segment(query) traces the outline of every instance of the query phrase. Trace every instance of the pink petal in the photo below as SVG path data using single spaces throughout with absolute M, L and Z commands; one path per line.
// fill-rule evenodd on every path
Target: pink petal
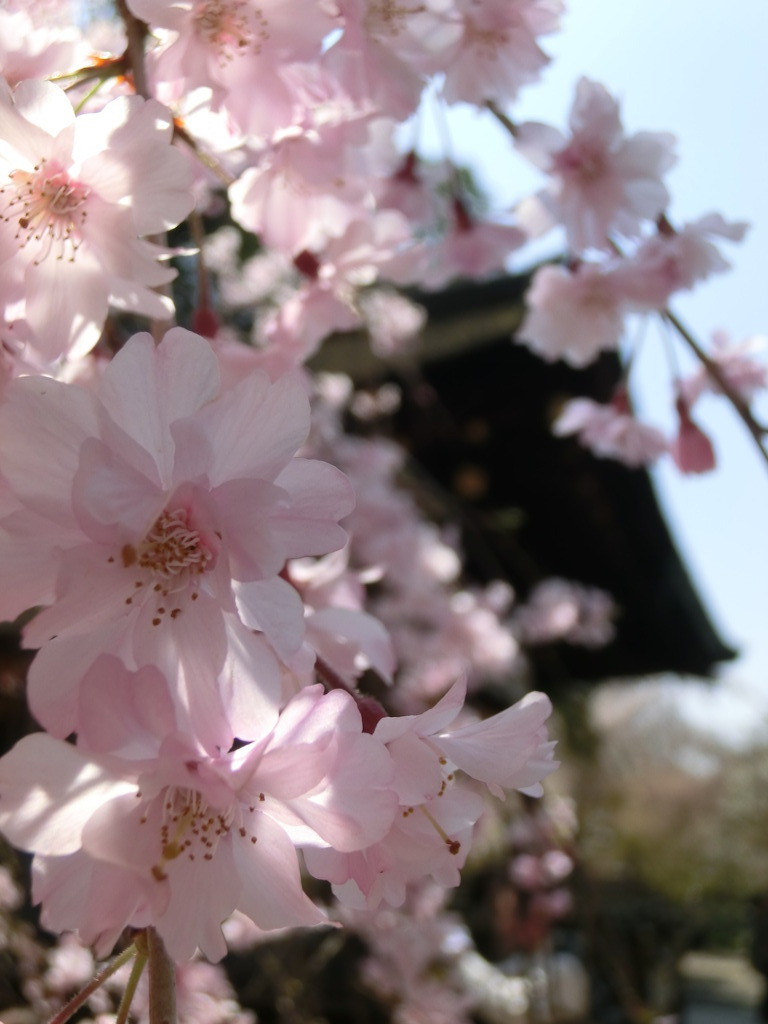
M 78 387 L 58 382 L 46 377 L 25 377 L 14 380 L 8 385 L 0 409 L 0 470 L 19 500 L 28 507 L 62 525 L 77 528 L 71 509 L 71 483 L 78 464 L 80 448 L 85 438 L 97 433 L 97 405 L 93 395 Z
M 174 443 L 171 433 L 171 424 L 197 412 L 217 394 L 219 385 L 218 364 L 208 342 L 193 333 L 180 328 L 171 329 L 157 348 L 149 334 L 135 335 L 113 359 L 105 370 L 101 390 L 101 399 L 114 422 L 152 456 L 166 485 L 170 487 L 174 461 Z
M 276 724 L 282 697 L 282 687 L 279 665 L 264 637 L 243 626 L 234 615 L 225 615 L 228 644 L 227 658 L 219 680 L 222 700 L 235 734 L 240 740 L 257 741 L 268 735 Z
M 374 734 L 386 744 L 412 730 L 419 736 L 430 736 L 442 730 L 454 720 L 463 706 L 466 694 L 466 679 L 460 677 L 437 704 L 422 714 L 414 716 L 401 716 L 383 719 L 377 724 Z
M 183 460 L 177 466 L 177 478 L 181 480 L 191 475 L 186 467 L 194 465 L 198 474 L 205 467 L 211 488 L 230 480 L 253 477 L 274 480 L 306 438 L 309 427 L 309 403 L 301 385 L 296 379 L 284 377 L 272 385 L 265 374 L 255 371 L 234 388 L 223 393 L 191 420 L 175 425 L 174 434 Z
M 486 720 L 463 727 L 449 734 L 436 738 L 435 742 L 450 760 L 469 775 L 488 784 L 505 787 L 515 787 L 517 775 L 542 742 L 542 726 L 551 713 L 552 707 L 548 697 L 541 693 L 530 693 L 518 703 Z
M 234 587 L 238 611 L 245 626 L 263 631 L 280 656 L 285 659 L 296 653 L 301 645 L 304 633 L 303 604 L 297 592 L 291 585 L 278 577 L 270 580 L 236 583 Z
M 101 805 L 124 794 L 136 792 L 135 782 L 117 778 L 100 764 L 89 759 L 70 745 L 44 734 L 34 734 L 21 740 L 0 762 L 0 828 L 14 844 L 32 852 L 61 856 L 80 849 L 83 827 Z
M 63 737 L 78 729 L 77 714 L 78 710 L 77 693 L 82 680 L 99 655 L 106 650 L 120 654 L 125 654 L 126 627 L 124 622 L 109 622 L 105 627 L 76 636 L 54 639 L 44 645 L 34 659 L 30 668 L 28 682 L 28 699 L 31 711 L 37 721 L 55 736 Z M 25 632 L 25 644 L 29 642 Z
M 265 814 L 257 814 L 248 826 L 248 832 L 256 837 L 257 843 L 234 843 L 235 862 L 242 886 L 236 906 L 264 930 L 328 923 L 326 918 L 302 890 L 297 853 L 284 831 Z
M 300 557 L 325 554 L 343 547 L 347 541 L 347 534 L 338 524 L 338 520 L 350 513 L 355 505 L 354 492 L 348 479 L 343 473 L 327 463 L 311 460 L 293 459 L 279 475 L 274 483 L 288 491 L 291 501 L 290 506 L 272 524 L 284 547 L 287 557 Z

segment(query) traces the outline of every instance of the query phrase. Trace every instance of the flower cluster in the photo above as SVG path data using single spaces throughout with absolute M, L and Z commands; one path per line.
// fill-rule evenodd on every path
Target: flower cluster
M 0 828 L 13 843 L 33 853 L 33 890 L 47 928 L 75 931 L 102 956 L 126 927 L 155 929 L 173 959 L 224 956 L 223 921 L 238 911 L 262 932 L 333 921 L 303 890 L 302 871 L 325 881 L 349 911 L 402 905 L 415 886 L 456 886 L 487 800 L 514 789 L 535 797 L 555 765 L 547 696 L 524 692 L 522 646 L 559 639 L 594 646 L 611 641 L 614 608 L 607 595 L 557 579 L 544 584 L 517 610 L 506 580 L 472 586 L 455 528 L 435 526 L 399 482 L 406 454 L 395 442 L 347 434 L 343 419 L 350 410 L 362 420 L 398 400 L 392 389 L 353 397 L 350 378 L 315 375 L 306 365 L 332 331 L 367 327 L 377 356 L 400 355 L 424 326 L 424 309 L 396 288 L 440 289 L 457 279 L 497 276 L 529 237 L 559 223 L 568 244 L 567 260 L 536 271 L 519 337 L 540 355 L 579 367 L 618 347 L 626 314 L 666 310 L 669 298 L 728 266 L 715 243 L 740 240 L 746 228 L 712 214 L 675 230 L 666 216 L 673 140 L 665 133 L 624 134 L 616 102 L 598 82 L 580 81 L 567 135 L 538 123 L 515 126 L 501 111 L 547 64 L 541 38 L 558 28 L 561 0 L 124 0 L 119 21 L 81 31 L 58 23 L 51 0 L 9 0 L 0 14 L 0 296 L 4 313 L 0 335 L 0 618 L 23 622 L 23 645 L 37 651 L 29 675 L 29 705 L 41 728 L 0 759 Z M 767 381 L 751 351 L 719 340 L 701 373 L 675 384 L 679 435 L 673 442 L 635 422 L 623 382 L 609 407 L 578 400 L 566 405 L 554 429 L 577 435 L 597 452 L 640 465 L 667 449 L 684 472 L 702 472 L 715 462 L 711 444 L 691 417 L 692 404 L 708 389 L 748 401 Z M 549 176 L 541 191 L 514 210 L 489 215 L 471 180 L 448 160 L 433 162 L 401 147 L 401 127 L 439 82 L 442 103 L 473 103 L 508 121 L 519 149 Z M 477 718 L 465 698 L 488 681 L 521 700 L 487 719 Z M 181 270 L 181 317 L 196 330 L 174 327 L 170 286 Z M 385 707 L 359 691 L 368 673 L 388 695 Z M 206 239 L 206 218 L 223 228 Z M 152 332 L 134 333 L 143 316 Z
M 562 360 L 579 369 L 594 361 L 601 353 L 620 351 L 628 316 L 660 313 L 669 320 L 669 299 L 730 267 L 717 246 L 718 241 L 740 242 L 749 225 L 729 222 L 714 212 L 675 229 L 668 216 L 670 196 L 662 177 L 675 161 L 674 138 L 666 133 L 641 132 L 627 136 L 621 124 L 618 103 L 601 84 L 583 77 L 577 84 L 567 135 L 548 125 L 530 122 L 514 127 L 518 151 L 548 176 L 546 184 L 536 195 L 521 202 L 518 213 L 525 228 L 537 235 L 557 226 L 564 232 L 568 253 L 567 263 L 539 268 L 526 297 L 527 313 L 516 338 L 547 361 Z M 582 397 L 569 402 L 552 426 L 556 435 L 574 434 L 598 456 L 617 459 L 630 466 L 648 465 L 669 451 L 682 473 L 703 472 L 715 466 L 712 444 L 689 415 L 692 402 L 706 387 L 718 389 L 717 369 L 723 348 L 715 342 L 707 365 L 695 374 L 690 385 L 676 380 L 673 393 L 679 432 L 669 441 L 657 429 L 635 420 L 624 380 L 607 406 Z M 765 367 L 742 354 L 743 367 L 731 390 L 732 401 L 747 403 L 765 384 Z
M 55 931 L 73 929 L 106 954 L 126 925 L 156 927 L 174 959 L 187 959 L 199 948 L 214 961 L 225 953 L 220 923 L 237 908 L 264 930 L 321 923 L 327 918 L 301 890 L 299 849 L 313 873 L 354 883 L 371 900 L 402 901 L 404 881 L 432 875 L 454 885 L 483 802 L 465 778 L 481 780 L 493 789 L 534 787 L 555 766 L 544 726 L 551 705 L 540 693 L 488 722 L 448 729 L 464 702 L 461 686 L 418 720 L 383 718 L 370 728 L 351 693 L 311 684 L 299 666 L 318 657 L 312 640 L 334 625 L 333 618 L 305 631 L 304 605 L 286 570 L 291 560 L 326 555 L 346 543 L 339 521 L 354 504 L 348 480 L 329 464 L 295 455 L 309 433 L 309 404 L 300 378 L 253 371 L 232 388 L 220 386 L 216 356 L 205 339 L 177 327 L 156 348 L 148 335 L 135 335 L 106 367 L 95 389 L 30 375 L 10 382 L 0 412 L 3 423 L 0 468 L 7 493 L 0 542 L 11 574 L 2 613 L 11 619 L 30 606 L 46 606 L 25 629 L 25 643 L 40 648 L 30 676 L 30 706 L 49 734 L 28 737 L 0 762 L 0 826 L 13 843 L 35 852 L 34 894 L 43 904 L 43 921 Z M 76 747 L 63 739 L 76 732 Z

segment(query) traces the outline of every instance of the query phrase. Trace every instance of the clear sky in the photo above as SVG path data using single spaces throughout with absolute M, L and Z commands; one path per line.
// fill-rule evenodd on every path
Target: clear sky
M 768 97 L 768 3 L 764 0 L 742 0 L 706 5 L 697 0 L 570 0 L 561 33 L 545 39 L 544 47 L 554 58 L 542 81 L 524 91 L 512 113 L 516 120 L 541 120 L 564 127 L 576 80 L 583 74 L 601 82 L 620 99 L 626 129 L 670 131 L 678 137 L 678 163 L 667 179 L 672 195 L 671 216 L 674 224 L 716 210 L 729 219 L 752 222 L 747 241 L 724 251 L 735 269 L 729 274 L 714 278 L 674 303 L 674 308 L 700 339 L 707 341 L 713 329 L 724 328 L 736 339 L 768 333 L 768 121 L 764 110 Z M 755 453 L 746 431 L 721 399 L 707 398 L 696 408 L 696 417 L 715 440 L 719 470 L 703 478 L 682 478 L 666 459 L 654 472 L 656 488 L 685 562 L 722 637 L 743 652 L 738 662 L 724 670 L 720 694 L 711 696 L 692 686 L 685 704 L 695 718 L 735 739 L 768 718 L 768 467 Z M 474 163 L 498 210 L 508 208 L 535 186 L 538 179 L 509 155 L 509 140 L 498 127 L 466 112 L 449 121 L 454 158 Z M 645 418 L 672 430 L 667 364 L 658 331 L 648 329 L 633 391 Z M 423 129 L 436 153 L 443 145 L 423 117 Z M 757 409 L 768 423 L 768 399 Z

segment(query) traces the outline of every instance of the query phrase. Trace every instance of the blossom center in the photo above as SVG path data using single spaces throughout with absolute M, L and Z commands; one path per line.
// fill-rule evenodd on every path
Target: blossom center
M 160 828 L 161 858 L 152 868 L 152 874 L 159 882 L 167 878 L 166 867 L 172 861 L 184 855 L 192 861 L 198 858 L 208 861 L 213 860 L 220 841 L 230 835 L 237 820 L 241 817 L 239 805 L 235 802 L 223 809 L 212 808 L 198 791 L 179 787 L 168 787 L 163 796 L 162 824 Z M 237 836 L 256 842 L 256 838 L 249 835 L 244 828 L 238 827 Z
M 590 184 L 600 179 L 605 174 L 605 162 L 602 154 L 598 152 L 591 152 L 580 145 L 572 144 L 555 154 L 553 171 L 567 177 L 576 178 L 583 184 Z
M 364 21 L 365 26 L 371 35 L 376 36 L 382 35 L 397 36 L 403 30 L 405 20 L 409 15 L 421 13 L 426 10 L 425 4 L 407 5 L 400 4 L 395 0 L 371 0 Z
M 203 574 L 213 556 L 202 540 L 199 533 L 189 526 L 187 512 L 183 509 L 162 512 L 137 548 L 127 544 L 122 551 L 122 559 L 125 567 L 137 564 L 165 580 L 171 580 L 187 571 L 195 575 Z
M 81 233 L 87 217 L 87 201 L 91 190 L 85 185 L 72 179 L 66 171 L 56 164 L 43 159 L 31 172 L 18 169 L 10 172 L 10 182 L 0 188 L 0 217 L 7 223 L 17 224 L 16 238 L 20 248 L 39 242 L 41 249 L 34 261 L 37 265 L 53 251 L 56 258 L 73 261 L 81 242 Z
M 251 9 L 249 18 L 249 5 L 243 0 L 206 0 L 197 6 L 193 17 L 196 30 L 203 41 L 214 49 L 218 56 L 220 64 L 226 64 L 250 51 L 258 54 L 264 42 L 269 38 L 268 23 L 259 9 Z
M 502 47 L 510 42 L 507 33 L 500 29 L 482 29 L 472 18 L 467 18 L 465 23 L 464 40 L 466 46 L 476 51 L 478 59 L 492 61 L 497 58 Z

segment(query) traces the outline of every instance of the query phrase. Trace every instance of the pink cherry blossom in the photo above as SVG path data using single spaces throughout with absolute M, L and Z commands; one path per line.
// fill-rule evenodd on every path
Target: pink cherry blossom
M 163 251 L 138 237 L 159 232 L 178 223 L 190 210 L 192 203 L 186 159 L 170 145 L 173 128 L 169 114 L 158 103 L 125 96 L 114 100 L 97 113 L 76 116 L 65 93 L 49 82 L 22 82 L 13 93 L 0 81 L 0 261 L 3 277 L 0 294 L 5 302 L 23 300 L 27 324 L 34 335 L 35 347 L 47 361 L 66 353 L 78 358 L 95 345 L 110 305 L 167 320 L 171 303 L 151 289 L 171 281 L 176 272 L 157 262 Z
M 764 353 L 768 343 L 765 337 L 754 336 L 738 343 L 733 342 L 725 331 L 715 331 L 712 336 L 712 344 L 709 356 L 721 371 L 730 386 L 748 402 L 752 401 L 758 393 L 768 388 L 768 367 L 764 359 L 759 360 L 753 357 L 758 353 Z M 703 393 L 709 391 L 720 394 L 720 387 L 702 365 L 691 376 L 679 382 L 679 389 L 689 409 Z
M 130 0 L 129 6 L 134 13 L 153 27 L 164 29 L 162 45 L 153 56 L 153 74 L 158 81 L 176 86 L 180 91 L 189 92 L 198 87 L 212 88 L 216 105 L 224 104 L 240 129 L 249 134 L 268 135 L 291 120 L 292 98 L 282 76 L 282 67 L 294 61 L 311 60 L 319 56 L 324 38 L 334 27 L 335 19 L 315 0 L 222 0 Z M 253 103 L 254 94 L 269 98 L 268 102 Z
M 539 36 L 555 31 L 559 26 L 559 18 L 564 6 L 561 0 L 455 0 L 446 17 L 454 39 L 440 52 L 441 66 L 446 75 L 443 93 L 448 102 L 465 102 L 482 104 L 489 99 L 503 104 L 513 101 L 522 86 L 536 81 L 549 59 L 536 42 Z
M 424 308 L 391 289 L 375 288 L 362 293 L 358 304 L 368 332 L 372 351 L 382 358 L 390 357 L 406 350 L 415 343 L 417 337 L 426 323 L 427 315 Z
M 659 430 L 637 420 L 632 414 L 626 394 L 621 390 L 609 404 L 598 403 L 588 398 L 578 398 L 567 401 L 551 427 L 556 436 L 578 435 L 579 442 L 600 457 L 612 458 L 634 467 L 652 464 L 658 457 L 668 450 L 668 441 Z
M 431 290 L 443 288 L 451 281 L 457 278 L 467 278 L 477 280 L 500 275 L 510 254 L 524 244 L 528 237 L 518 227 L 489 221 L 482 221 L 471 216 L 464 203 L 459 199 L 453 199 L 451 230 L 430 247 L 426 255 L 426 263 L 421 284 Z
M 526 295 L 527 314 L 515 337 L 544 359 L 551 361 L 561 359 L 575 367 L 587 366 L 604 350 L 608 351 L 617 349 L 623 330 L 623 315 L 627 307 L 622 281 L 609 271 L 593 264 L 581 263 L 572 271 L 562 266 L 545 266 L 538 270 Z
M 270 149 L 264 153 L 258 165 L 249 167 L 229 189 L 232 216 L 242 227 L 259 235 L 266 244 L 292 256 L 304 250 L 320 249 L 330 237 L 342 233 L 357 213 L 357 207 L 351 203 L 362 198 L 362 182 L 358 182 L 357 195 L 345 182 L 339 171 L 339 150 L 336 139 L 327 130 L 322 137 L 296 126 L 285 130 Z
M 299 650 L 303 634 L 303 608 L 294 588 L 278 576 L 288 558 L 323 554 L 343 545 L 347 536 L 336 523 L 353 505 L 349 484 L 337 469 L 320 462 L 292 458 L 309 429 L 309 406 L 302 383 L 294 378 L 272 382 L 256 371 L 231 390 L 219 390 L 216 358 L 206 340 L 176 327 L 156 349 L 148 335 L 135 335 L 106 368 L 96 394 L 44 378 L 28 377 L 11 382 L 2 409 L 1 468 L 19 508 L 0 523 L 0 542 L 7 571 L 1 613 L 10 618 L 32 605 L 51 604 L 26 628 L 25 643 L 41 647 L 30 675 L 30 699 L 39 720 L 57 736 L 77 729 L 77 694 L 83 676 L 101 651 L 119 653 L 133 669 L 151 663 L 180 684 L 177 700 L 194 723 L 186 725 L 212 749 L 229 746 L 233 731 L 227 708 L 236 708 L 245 740 L 263 704 L 280 700 L 280 682 L 272 647 L 284 658 Z M 213 685 L 223 672 L 226 683 L 223 693 Z
M 274 132 L 229 191 L 233 217 L 242 226 L 260 235 L 264 242 L 292 257 L 304 250 L 320 250 L 330 238 L 340 235 L 360 215 L 369 192 L 371 169 L 366 150 L 371 122 L 377 109 L 353 97 L 334 76 L 324 61 L 311 66 L 295 66 L 288 71 L 293 97 L 292 116 Z
M 0 763 L 0 828 L 16 845 L 42 856 L 35 894 L 44 901 L 44 919 L 57 930 L 75 929 L 104 954 L 122 926 L 154 924 L 174 959 L 187 960 L 199 948 L 211 960 L 219 960 L 227 950 L 219 925 L 236 908 L 265 930 L 323 923 L 326 919 L 302 890 L 296 846 L 310 844 L 349 852 L 378 840 L 390 826 L 397 799 L 389 788 L 393 767 L 382 742 L 361 732 L 361 720 L 352 698 L 340 692 L 325 695 L 320 687 L 310 687 L 287 705 L 276 725 L 257 742 L 220 757 L 203 757 L 186 737 L 173 733 L 158 742 L 154 757 L 133 761 L 86 753 L 42 733 L 25 738 Z
M 329 66 L 342 82 L 356 95 L 388 117 L 404 119 L 416 109 L 423 87 L 423 74 L 432 70 L 431 60 L 434 49 L 440 47 L 444 30 L 443 20 L 436 17 L 430 5 L 406 0 L 400 4 L 388 0 L 339 0 L 338 6 L 344 21 L 344 32 L 327 53 Z
M 745 222 L 728 223 L 718 214 L 709 214 L 675 231 L 663 223 L 657 234 L 643 241 L 621 271 L 627 296 L 643 308 L 664 308 L 675 291 L 690 289 L 713 274 L 726 271 L 730 266 L 711 239 L 720 238 L 735 242 L 742 241 L 748 226 Z
M 381 679 L 391 683 L 396 661 L 391 638 L 382 623 L 363 609 L 365 598 L 362 574 L 348 570 L 348 548 L 319 559 L 298 559 L 291 562 L 288 571 L 289 578 L 300 594 L 305 609 L 306 643 L 341 680 L 352 688 L 364 670 L 373 669 Z
M 447 162 L 433 163 L 420 161 L 412 149 L 403 157 L 397 150 L 392 157 L 398 161 L 388 176 L 375 183 L 377 205 L 381 209 L 397 209 L 406 216 L 414 227 L 431 230 L 448 212 L 448 202 L 444 194 L 445 187 L 451 179 L 451 167 Z
M 9 10 L 6 5 L 0 11 L 0 64 L 3 76 L 9 85 L 14 86 L 24 80 L 37 79 L 68 72 L 79 63 L 87 63 L 88 52 L 76 28 L 44 22 L 40 16 L 34 21 L 30 16 L 30 12 L 23 9 Z
M 521 640 L 530 645 L 563 641 L 588 647 L 600 647 L 610 642 L 615 635 L 616 604 L 611 596 L 601 589 L 554 577 L 537 584 L 530 593 L 526 602 L 515 611 L 514 626 Z
M 674 138 L 666 133 L 641 132 L 625 137 L 620 119 L 618 103 L 600 83 L 583 78 L 579 81 L 570 117 L 570 139 L 550 126 L 531 122 L 519 126 L 517 145 L 520 152 L 552 177 L 550 184 L 524 206 L 521 215 L 525 223 L 560 223 L 565 227 L 569 243 L 576 252 L 594 248 L 606 249 L 611 232 L 633 237 L 638 236 L 643 220 L 655 220 L 667 206 L 669 195 L 660 178 L 674 163 Z
M 264 334 L 272 346 L 289 346 L 303 361 L 315 351 L 322 340 L 334 330 L 348 330 L 361 324 L 362 316 L 357 300 L 360 292 L 383 277 L 393 279 L 411 275 L 417 264 L 418 256 L 413 247 L 410 227 L 404 215 L 394 210 L 385 210 L 352 222 L 339 237 L 330 239 L 325 246 L 317 251 L 303 250 L 294 257 L 294 265 L 303 277 L 302 285 L 296 293 L 284 302 L 264 326 Z
M 466 673 L 469 689 L 495 681 L 508 680 L 521 666 L 521 653 L 517 641 L 504 617 L 512 600 L 512 589 L 498 581 L 483 590 L 458 590 L 437 586 L 433 580 L 432 590 L 423 585 L 403 588 L 378 600 L 375 605 L 376 614 L 391 630 L 401 666 L 393 698 L 399 710 L 411 713 L 433 704 L 459 674 Z
M 460 679 L 437 705 L 419 715 L 380 719 L 373 736 L 385 743 L 396 765 L 393 785 L 401 806 L 389 833 L 379 843 L 347 856 L 332 850 L 308 850 L 306 863 L 311 872 L 332 882 L 338 898 L 355 906 L 376 907 L 382 900 L 396 907 L 403 903 L 407 884 L 430 877 L 444 886 L 455 886 L 483 805 L 475 786 L 459 773 L 485 784 L 494 795 L 503 797 L 505 788 L 516 788 L 533 795 L 541 795 L 540 781 L 554 770 L 553 749 L 544 723 L 551 711 L 551 702 L 541 693 L 531 693 L 512 707 L 484 721 L 449 729 L 463 707 L 467 684 Z

